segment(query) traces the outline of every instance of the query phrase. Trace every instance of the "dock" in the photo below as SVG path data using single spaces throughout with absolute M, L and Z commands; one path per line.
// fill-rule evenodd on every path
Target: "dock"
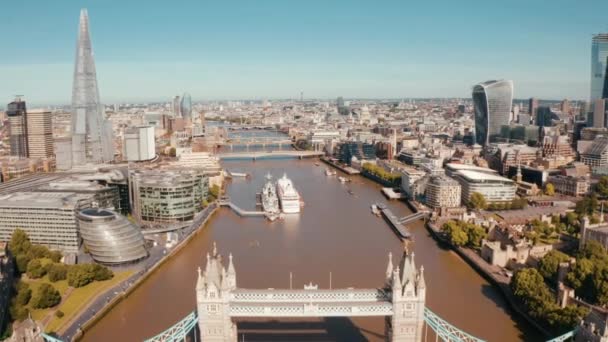
M 332 166 L 349 175 L 353 175 L 360 174 L 360 171 L 353 168 L 349 166 L 341 165 L 327 157 L 321 157 L 320 159 L 324 162 Z
M 398 236 L 402 239 L 411 239 L 411 234 L 407 228 L 401 223 L 399 218 L 392 213 L 390 209 L 386 208 L 381 208 L 381 213 L 383 217 L 389 224 L 393 229 Z
M 381 191 L 385 196 L 386 197 L 391 200 L 396 200 L 400 199 L 405 198 L 405 197 L 403 193 L 399 191 L 395 191 L 395 189 L 385 187 L 381 189 Z

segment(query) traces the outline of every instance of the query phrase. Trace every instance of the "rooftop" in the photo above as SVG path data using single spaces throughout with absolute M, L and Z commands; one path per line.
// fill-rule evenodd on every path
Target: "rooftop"
M 51 209 L 76 208 L 79 201 L 91 198 L 91 195 L 78 194 L 71 192 L 16 192 L 14 193 L 0 196 L 0 207 L 5 208 L 30 208 Z
M 514 181 L 510 179 L 497 175 L 480 172 L 469 170 L 461 170 L 456 173 L 461 175 L 467 179 L 472 181 L 483 182 L 495 182 L 510 183 L 514 183 Z
M 498 174 L 498 172 L 492 169 L 488 168 L 471 165 L 455 163 L 448 163 L 445 168 L 456 171 L 463 170 L 467 170 L 474 171 L 491 174 Z

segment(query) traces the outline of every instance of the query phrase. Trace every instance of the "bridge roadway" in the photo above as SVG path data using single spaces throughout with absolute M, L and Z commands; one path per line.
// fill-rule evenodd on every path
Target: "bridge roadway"
M 240 159 L 251 159 L 255 160 L 260 159 L 272 159 L 295 158 L 300 158 L 298 159 L 309 158 L 324 156 L 324 152 L 316 151 L 275 151 L 273 152 L 244 152 L 222 153 L 218 154 L 218 156 L 221 160 Z

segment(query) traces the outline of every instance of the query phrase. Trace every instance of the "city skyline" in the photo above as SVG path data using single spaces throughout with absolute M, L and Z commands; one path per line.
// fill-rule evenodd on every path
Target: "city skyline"
M 286 98 L 299 98 L 300 92 L 307 98 L 429 98 L 452 97 L 469 98 L 472 85 L 491 79 L 512 79 L 515 84 L 514 98 L 537 97 L 543 99 L 587 99 L 589 95 L 591 40 L 592 34 L 608 30 L 602 17 L 608 5 L 600 1 L 593 1 L 593 9 L 582 23 L 569 19 L 577 5 L 565 2 L 553 7 L 517 2 L 496 6 L 495 11 L 481 10 L 469 5 L 454 9 L 447 5 L 407 5 L 389 2 L 381 12 L 376 5 L 335 3 L 329 5 L 317 3 L 295 10 L 292 5 L 273 1 L 235 6 L 186 2 L 171 6 L 173 10 L 180 8 L 179 15 L 167 17 L 164 5 L 142 10 L 142 3 L 121 4 L 119 12 L 111 5 L 85 2 L 53 5 L 37 2 L 11 5 L 11 13 L 28 13 L 28 25 L 15 32 L 0 33 L 6 51 L 13 51 L 0 57 L 0 73 L 12 81 L 0 84 L 0 94 L 7 99 L 22 93 L 33 105 L 69 103 L 71 74 L 77 17 L 81 7 L 88 7 L 91 16 L 102 103 L 156 101 L 169 100 L 173 94 L 191 93 L 194 100 Z M 546 25 L 536 17 L 537 12 L 561 25 Z M 18 21 L 19 16 L 8 16 L 6 24 L 10 26 Z

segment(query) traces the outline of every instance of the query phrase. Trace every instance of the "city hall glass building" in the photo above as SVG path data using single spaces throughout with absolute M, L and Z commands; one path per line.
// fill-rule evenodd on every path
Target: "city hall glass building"
M 513 95 L 513 82 L 509 80 L 491 80 L 475 85 L 473 88 L 472 96 L 474 104 L 475 122 L 475 142 L 481 145 L 486 145 L 500 135 L 501 131 L 501 126 L 509 124 Z

